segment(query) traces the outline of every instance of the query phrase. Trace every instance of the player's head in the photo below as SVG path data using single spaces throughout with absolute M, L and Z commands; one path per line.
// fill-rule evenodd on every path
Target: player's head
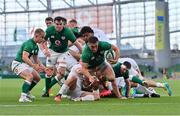
M 58 16 L 54 18 L 54 24 L 57 32 L 58 30 L 58 32 L 62 31 L 67 22 L 66 18 Z
M 123 61 L 123 66 L 124 64 L 127 68 L 128 69 L 132 68 L 131 67 L 131 66 L 130 62 L 126 61 L 124 63 Z
M 68 23 L 68 26 L 71 28 L 77 27 L 77 21 L 75 19 L 71 19 Z
M 123 63 L 120 68 L 121 72 L 124 73 L 129 69 L 131 68 L 131 64 L 127 61 L 123 62 Z
M 41 43 L 45 41 L 44 37 L 45 39 L 45 33 L 43 29 L 39 28 L 37 30 L 36 28 L 34 35 L 34 39 L 36 43 Z
M 86 26 L 82 27 L 82 29 L 80 31 L 80 33 L 84 40 L 87 42 L 89 37 L 93 36 L 94 34 L 94 32 L 91 27 L 87 26 Z
M 98 49 L 98 45 L 99 41 L 97 37 L 93 36 L 89 37 L 89 38 L 87 42 L 87 44 L 93 53 L 96 53 Z
M 47 17 L 45 20 L 46 26 L 48 27 L 52 25 L 53 23 L 53 18 L 51 17 Z

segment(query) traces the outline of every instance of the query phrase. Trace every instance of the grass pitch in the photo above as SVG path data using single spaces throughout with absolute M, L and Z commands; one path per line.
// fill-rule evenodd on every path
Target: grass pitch
M 162 89 L 156 89 L 158 93 L 160 93 L 161 97 L 159 98 L 141 98 L 122 100 L 115 98 L 102 98 L 101 100 L 93 102 L 77 102 L 71 101 L 67 99 L 62 99 L 62 102 L 58 103 L 53 102 L 54 97 L 47 98 L 43 98 L 41 97 L 43 86 L 44 88 L 44 80 L 41 80 L 35 88 L 33 89 L 32 94 L 36 96 L 36 98 L 34 102 L 30 103 L 19 103 L 18 100 L 21 92 L 21 88 L 23 81 L 22 79 L 1 79 L 0 82 L 0 115 L 180 115 L 180 80 L 167 80 L 171 87 L 173 92 L 173 96 L 169 97 L 166 92 Z M 53 91 L 52 91 L 55 95 L 58 91 L 58 85 L 57 85 L 53 87 Z

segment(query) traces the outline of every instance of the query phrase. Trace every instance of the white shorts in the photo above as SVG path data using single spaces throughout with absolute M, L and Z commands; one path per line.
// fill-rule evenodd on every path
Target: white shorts
M 70 72 L 73 66 L 77 64 L 78 64 L 78 62 L 69 52 L 68 50 L 67 52 L 66 52 L 59 57 L 58 58 L 57 62 L 62 61 L 62 60 L 66 62 L 68 72 L 69 71 Z
M 32 70 L 34 69 L 25 63 L 20 62 L 13 60 L 11 66 L 12 71 L 18 75 L 25 70 L 29 70 L 30 72 L 34 71 Z
M 50 57 L 47 57 L 46 60 L 46 66 L 49 67 L 54 67 L 56 65 L 57 61 L 58 58 L 63 54 L 65 53 L 58 53 L 50 49 L 48 49 L 50 53 Z
M 115 78 L 117 87 L 120 88 L 126 87 L 125 86 L 125 82 L 123 77 L 117 77 L 119 78 Z M 112 85 L 113 84 L 109 83 L 109 87 L 107 87 L 111 90 L 113 90 Z
M 83 80 L 83 75 L 77 73 L 76 70 L 76 69 L 81 67 L 81 65 L 79 64 L 75 65 L 74 65 L 70 73 L 69 74 L 68 78 L 72 78 L 70 77 L 75 76 L 77 77 L 76 88 L 72 91 L 68 91 L 68 94 L 66 95 L 68 95 L 73 99 L 81 96 L 81 94 L 85 91 L 82 91 L 82 80 L 83 82 L 82 78 Z
M 122 88 L 126 86 L 125 85 L 124 77 L 120 77 L 116 78 L 116 83 L 118 88 Z

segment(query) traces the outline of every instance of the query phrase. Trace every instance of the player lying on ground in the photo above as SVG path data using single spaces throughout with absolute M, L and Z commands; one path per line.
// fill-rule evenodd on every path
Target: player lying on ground
M 74 65 L 71 71 L 68 76 L 63 85 L 60 89 L 60 90 L 56 96 L 54 100 L 57 102 L 60 102 L 61 100 L 62 95 L 68 95 L 70 98 L 71 99 L 75 101 L 91 101 L 98 100 L 100 99 L 99 92 L 97 91 L 90 92 L 84 91 L 82 89 L 83 84 L 83 80 L 87 80 L 88 78 L 85 76 L 87 72 L 85 72 L 82 68 L 81 64 L 76 64 L 78 65 Z M 94 89 L 98 89 L 97 86 L 99 84 L 96 84 L 96 88 L 94 85 Z M 95 84 L 92 83 L 93 84 L 88 84 L 92 86 Z M 93 82 L 95 83 L 95 81 Z

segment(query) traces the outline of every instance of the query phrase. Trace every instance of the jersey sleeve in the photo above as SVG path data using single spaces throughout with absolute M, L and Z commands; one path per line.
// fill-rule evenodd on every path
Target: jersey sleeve
M 50 39 L 51 33 L 56 32 L 55 27 L 53 26 L 51 26 L 47 28 L 45 32 L 45 40 L 48 40 L 49 37 Z
M 128 79 L 129 77 L 129 71 L 127 70 L 123 75 L 124 79 Z
M 68 36 L 66 36 L 68 39 L 69 40 L 73 43 L 76 41 L 76 38 L 73 32 L 68 28 L 66 28 L 66 35 Z
M 87 53 L 86 48 L 84 48 L 81 55 L 81 59 L 83 63 L 88 63 L 89 59 L 89 55 Z
M 110 43 L 101 41 L 100 40 L 99 44 L 102 49 L 103 50 L 107 50 L 111 49 L 112 45 Z
M 25 43 L 24 46 L 23 51 L 25 51 L 29 53 L 31 53 L 32 50 L 32 46 L 27 43 Z

